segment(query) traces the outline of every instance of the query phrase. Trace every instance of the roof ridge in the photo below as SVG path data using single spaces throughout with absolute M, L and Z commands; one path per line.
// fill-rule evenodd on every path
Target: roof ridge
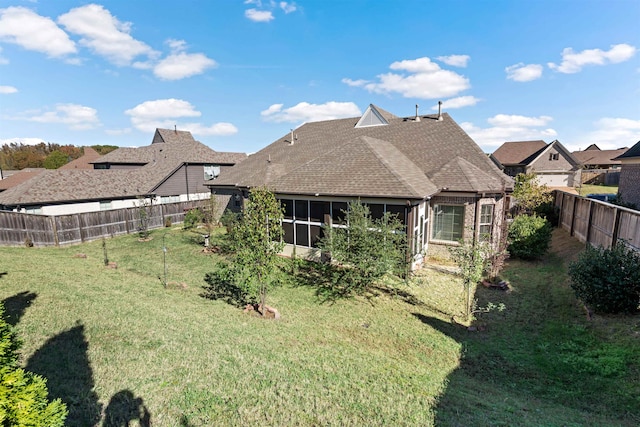
M 371 149 L 373 153 L 389 172 L 394 176 L 408 188 L 409 188 L 417 195 L 424 196 L 419 194 L 419 192 L 412 183 L 408 181 L 404 174 L 399 173 L 396 169 L 392 167 L 388 159 L 380 153 L 377 147 L 370 142 L 377 141 L 388 144 L 389 144 L 388 148 L 395 151 L 396 155 L 406 161 L 416 169 L 424 176 L 425 180 L 431 181 L 414 162 L 405 155 L 390 142 L 376 138 L 367 136 L 361 136 L 357 138 L 362 139 Z

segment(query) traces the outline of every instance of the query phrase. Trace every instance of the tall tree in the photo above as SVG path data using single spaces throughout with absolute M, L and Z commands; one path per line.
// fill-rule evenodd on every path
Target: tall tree
M 46 169 L 57 169 L 62 166 L 68 163 L 69 156 L 65 154 L 59 150 L 55 150 L 48 155 L 45 159 L 43 164 Z

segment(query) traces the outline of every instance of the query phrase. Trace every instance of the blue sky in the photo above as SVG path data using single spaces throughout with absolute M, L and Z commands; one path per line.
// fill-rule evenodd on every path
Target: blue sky
M 596 142 L 603 150 L 634 145 L 640 138 L 640 2 L 635 0 L 421 1 L 347 1 L 119 0 L 95 2 L 56 0 L 0 0 L 0 143 L 46 141 L 60 144 L 138 146 L 149 145 L 156 127 L 185 129 L 214 150 L 255 152 L 304 122 L 360 115 L 371 102 L 399 116 L 412 116 L 418 103 L 420 114 L 435 113 L 438 101 L 486 152 L 493 152 L 502 142 L 533 139 L 558 140 L 573 151 Z

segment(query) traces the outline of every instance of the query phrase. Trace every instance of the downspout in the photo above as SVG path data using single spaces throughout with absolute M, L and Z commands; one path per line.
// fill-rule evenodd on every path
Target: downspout
M 413 208 L 408 200 L 406 204 L 407 205 L 406 209 L 408 209 L 407 216 L 407 238 L 408 244 L 407 259 L 407 263 L 411 266 L 412 260 L 414 255 L 413 250 L 414 252 L 414 240 L 415 238 L 414 233 L 414 229 L 413 218 L 414 220 Z

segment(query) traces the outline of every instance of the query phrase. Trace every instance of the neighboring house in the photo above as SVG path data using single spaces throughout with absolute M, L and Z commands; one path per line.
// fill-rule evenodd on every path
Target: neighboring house
M 9 171 L 12 172 L 5 177 L 6 178 L 0 180 L 0 192 L 2 192 L 23 183 L 45 171 L 47 169 L 41 168 L 26 168 L 21 170 L 15 171 Z
M 152 203 L 165 203 L 204 199 L 210 196 L 208 188 L 204 186 L 205 182 L 215 179 L 221 171 L 246 158 L 245 153 L 233 153 L 217 152 L 195 140 L 190 132 L 164 129 L 157 129 L 151 145 L 138 148 L 120 148 L 93 161 L 94 170 L 80 168 L 48 170 L 0 194 L 0 209 L 52 215 L 56 215 L 133 207 L 139 204 L 139 198 L 144 198 Z M 227 203 L 228 196 L 221 203 Z
M 621 170 L 618 190 L 622 200 L 625 203 L 636 205 L 636 208 L 640 209 L 640 141 L 615 159 L 621 161 Z
M 83 150 L 84 151 L 82 156 L 58 168 L 58 170 L 66 170 L 89 169 L 94 169 L 93 162 L 100 158 L 101 156 L 96 150 L 90 147 L 84 147 Z
M 513 177 L 520 173 L 536 173 L 539 183 L 552 188 L 571 188 L 580 184 L 580 163 L 560 142 L 556 140 L 548 144 L 541 140 L 533 141 L 506 142 L 490 156 L 498 165 L 502 165 L 506 174 Z
M 596 144 L 592 144 L 583 151 L 575 151 L 571 154 L 581 163 L 583 169 L 619 169 L 621 166 L 621 161 L 615 159 L 627 151 L 628 147 L 621 148 L 614 150 L 601 150 Z
M 512 191 L 513 181 L 501 172 L 466 133 L 446 114 L 400 118 L 371 104 L 361 117 L 306 123 L 222 174 L 217 180 L 206 184 L 215 192 L 235 192 L 234 200 L 239 201 L 246 197 L 250 188 L 264 186 L 274 191 L 284 208 L 285 253 L 291 254 L 295 245 L 297 256 L 319 257 L 318 244 L 324 225 L 343 226 L 347 202 L 359 199 L 368 205 L 374 218 L 379 218 L 386 212 L 396 213 L 407 228 L 415 266 L 420 264 L 426 251 L 458 243 L 462 238 L 472 239 L 485 238 L 497 241 L 504 216 L 507 196 Z

